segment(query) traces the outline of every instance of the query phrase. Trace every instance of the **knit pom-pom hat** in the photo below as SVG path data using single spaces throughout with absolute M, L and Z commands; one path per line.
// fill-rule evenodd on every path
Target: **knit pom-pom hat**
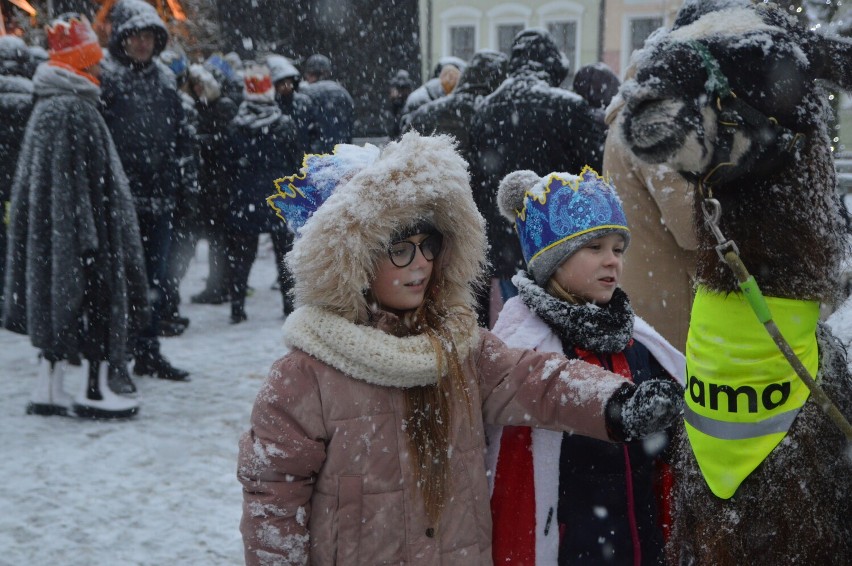
M 523 170 L 512 172 L 501 181 L 498 192 L 498 203 L 501 213 L 515 225 L 529 273 L 539 286 L 544 287 L 558 266 L 589 241 L 615 231 L 624 237 L 626 247 L 630 240 L 630 233 L 620 201 L 613 186 L 587 165 L 578 176 L 565 173 L 551 173 L 541 179 L 533 171 Z

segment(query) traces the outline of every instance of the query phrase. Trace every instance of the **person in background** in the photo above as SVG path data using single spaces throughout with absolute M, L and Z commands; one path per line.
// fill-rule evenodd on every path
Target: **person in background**
M 484 98 L 493 92 L 505 80 L 508 58 L 503 53 L 492 50 L 482 50 L 475 53 L 462 73 L 454 90 L 448 95 L 428 102 L 410 114 L 408 127 L 423 134 L 450 134 L 458 141 L 458 151 L 469 164 L 473 161 L 470 133 L 476 110 Z M 478 290 L 477 315 L 481 326 L 489 327 L 490 300 L 488 289 Z M 486 217 L 491 216 L 491 211 L 485 208 L 490 205 L 490 200 L 482 199 L 483 191 L 476 191 L 473 196 L 481 214 Z
M 198 206 L 198 235 L 208 240 L 208 274 L 204 289 L 190 298 L 193 304 L 222 304 L 230 299 L 230 280 L 225 231 L 225 219 L 227 215 L 229 189 L 226 178 L 225 151 L 224 142 L 229 125 L 237 113 L 238 107 L 233 100 L 222 94 L 221 86 L 212 73 L 202 64 L 192 64 L 189 68 L 188 85 L 198 117 L 197 137 L 199 146 L 199 183 L 202 194 Z
M 390 139 L 395 140 L 401 135 L 400 124 L 400 120 L 403 106 L 408 97 L 414 89 L 414 83 L 407 70 L 401 69 L 396 71 L 389 84 L 387 105 L 383 110 L 386 133 Z
M 606 64 L 600 62 L 583 66 L 578 69 L 573 79 L 573 91 L 582 97 L 589 105 L 599 121 L 604 123 L 606 109 L 619 90 L 621 82 L 618 78 Z
M 489 324 L 493 326 L 500 304 L 517 293 L 510 279 L 523 264 L 523 258 L 513 229 L 497 212 L 496 195 L 500 180 L 514 170 L 528 169 L 540 174 L 550 171 L 579 171 L 587 164 L 600 171 L 606 129 L 596 120 L 590 106 L 579 96 L 559 87 L 568 73 L 568 64 L 550 35 L 544 30 L 532 28 L 519 32 L 513 41 L 506 80 L 478 106 L 471 128 L 473 190 L 486 218 L 491 251 L 489 258 L 492 265 L 492 306 Z
M 469 164 L 472 157 L 471 152 L 470 131 L 477 106 L 505 80 L 508 58 L 503 53 L 492 50 L 480 50 L 475 53 L 461 74 L 453 90 L 449 94 L 431 101 L 418 108 L 410 115 L 408 128 L 415 130 L 424 135 L 437 134 L 450 134 L 458 141 L 457 149 Z M 456 68 L 448 64 L 447 68 Z
M 212 54 L 204 61 L 203 65 L 214 77 L 220 86 L 221 94 L 233 101 L 238 105 L 242 101 L 243 85 L 243 69 L 241 61 L 236 54 L 232 52 L 226 56 L 218 53 Z M 239 61 L 238 67 L 232 66 Z
M 311 152 L 310 142 L 315 126 L 315 113 L 313 103 L 310 97 L 298 91 L 301 77 L 298 71 L 288 58 L 272 54 L 266 58 L 275 91 L 275 99 L 284 114 L 289 116 L 295 123 L 298 135 L 295 155 L 291 157 L 291 162 L 300 163 L 304 155 Z M 290 294 L 292 285 L 283 259 L 292 246 L 292 235 L 287 229 L 275 229 L 270 234 L 278 270 L 277 286 L 281 291 L 283 299 L 283 313 L 285 317 L 293 310 Z
M 693 218 L 694 187 L 678 172 L 664 164 L 650 165 L 635 158 L 620 136 L 616 125 L 625 102 L 619 94 L 609 106 L 605 120 L 609 128 L 605 144 L 603 160 L 603 173 L 610 178 L 617 189 L 636 240 L 629 259 L 625 262 L 622 285 L 629 292 L 636 312 L 681 351 L 685 351 L 693 299 L 698 251 L 698 243 Z M 632 65 L 627 71 L 626 77 L 631 79 L 635 70 Z
M 12 188 L 9 216 L 8 268 L 2 317 L 3 328 L 29 335 L 32 344 L 41 351 L 38 375 L 27 409 L 28 414 L 73 416 L 110 419 L 132 417 L 139 409 L 138 401 L 115 394 L 108 383 L 133 386 L 126 369 L 128 341 L 134 329 L 143 326 L 150 313 L 142 245 L 132 197 L 117 150 L 99 109 L 101 48 L 86 17 L 66 12 L 46 28 L 50 61 L 39 66 L 32 81 L 37 100 L 27 127 Z M 82 386 L 77 395 L 69 395 L 64 388 L 64 379 L 70 363 L 84 358 Z
M 681 354 L 633 313 L 627 294 L 619 287 L 624 257 L 632 238 L 615 189 L 588 166 L 578 176 L 554 172 L 541 177 L 527 169 L 510 173 L 500 184 L 498 200 L 501 213 L 515 225 L 527 267 L 513 278 L 520 294 L 506 302 L 493 332 L 509 346 L 555 352 L 608 369 L 639 385 L 654 380 L 682 381 L 686 362 Z M 490 428 L 487 459 L 493 482 L 491 502 L 494 525 L 494 564 L 582 564 L 657 565 L 663 563 L 663 527 L 668 491 L 657 494 L 658 485 L 670 485 L 671 478 L 663 459 L 668 443 L 667 433 L 616 445 L 585 437 L 518 426 Z
M 282 172 L 296 169 L 302 155 L 297 155 L 298 139 L 295 123 L 290 116 L 283 113 L 275 100 L 275 92 L 269 70 L 266 66 L 253 65 L 247 67 L 244 78 L 245 84 L 243 99 L 236 116 L 230 124 L 224 145 L 227 182 L 229 189 L 228 207 L 225 222 L 227 249 L 231 282 L 231 323 L 236 324 L 246 320 L 245 304 L 250 270 L 256 258 L 260 233 L 269 233 L 283 229 L 266 201 L 270 185 Z M 286 287 L 281 287 L 283 308 L 286 312 L 289 299 Z M 286 280 L 283 265 L 278 265 L 279 281 Z
M 401 131 L 407 131 L 410 114 L 424 104 L 447 95 L 449 91 L 445 90 L 445 85 L 450 87 L 449 76 L 455 75 L 455 71 L 463 72 L 467 66 L 467 62 L 455 56 L 445 56 L 440 58 L 433 71 L 433 76 L 426 82 L 413 91 L 406 100 L 401 112 L 400 125 Z M 455 70 L 448 69 L 443 83 L 441 79 L 441 75 L 446 67 L 451 67 Z
M 302 86 L 301 91 L 312 99 L 314 109 L 315 125 L 314 138 L 312 144 L 312 153 L 327 153 L 332 151 L 334 146 L 340 143 L 351 143 L 355 117 L 354 102 L 348 91 L 338 82 L 332 79 L 332 65 L 328 57 L 320 54 L 313 54 L 304 62 L 304 77 L 307 84 Z
M 174 75 L 186 122 L 186 133 L 180 139 L 188 146 L 177 150 L 182 157 L 182 186 L 177 195 L 174 217 L 173 233 L 168 261 L 167 276 L 164 282 L 165 302 L 163 309 L 164 321 L 173 325 L 186 327 L 190 323 L 189 319 L 180 314 L 180 283 L 186 274 L 198 240 L 198 204 L 199 184 L 198 180 L 199 158 L 199 142 L 198 137 L 199 115 L 195 107 L 195 100 L 190 93 L 188 60 L 183 55 L 171 50 L 164 50 L 159 56 L 159 60 L 171 70 Z
M 28 66 L 28 72 L 25 76 L 32 78 L 38 65 L 48 60 L 49 56 L 47 50 L 38 45 L 30 45 L 28 48 L 30 56 L 30 63 Z
M 10 194 L 19 152 L 28 120 L 34 104 L 30 65 L 32 61 L 28 48 L 22 39 L 12 35 L 0 36 L 0 114 L 3 118 L 0 128 L 0 155 L 4 155 L 0 162 L 0 311 L 3 303 L 3 286 L 6 256 L 6 237 Z
M 238 470 L 244 497 L 242 529 L 246 564 L 393 564 L 491 564 L 491 522 L 484 457 L 484 424 L 522 423 L 613 441 L 644 437 L 668 426 L 681 411 L 682 393 L 674 383 L 650 380 L 638 386 L 603 368 L 556 354 L 509 348 L 475 321 L 473 289 L 486 261 L 484 223 L 471 197 L 467 167 L 448 136 L 424 137 L 411 131 L 382 149 L 342 145 L 331 155 L 309 156 L 301 172 L 282 179 L 270 201 L 298 236 L 287 259 L 295 281 L 296 310 L 285 321 L 284 336 L 291 353 L 275 362 L 254 403 L 250 430 L 241 437 Z
M 299 151 L 303 154 L 310 152 L 310 141 L 314 131 L 315 112 L 311 98 L 299 91 L 301 76 L 294 64 L 287 58 L 281 55 L 271 54 L 266 59 L 275 90 L 275 99 L 282 111 L 293 119 L 297 127 L 299 139 Z
M 161 354 L 158 335 L 178 335 L 187 327 L 167 320 L 165 282 L 168 276 L 168 265 L 176 203 L 180 192 L 184 187 L 182 164 L 191 145 L 186 141 L 190 134 L 174 80 L 166 67 L 156 62 L 155 57 L 165 49 L 169 34 L 153 6 L 141 0 L 119 0 L 110 11 L 111 33 L 102 78 L 102 105 L 104 117 L 115 141 L 133 195 L 141 233 L 153 314 L 150 325 L 138 336 L 134 349 L 134 375 L 151 375 L 164 379 L 182 381 L 187 379 L 188 372 L 173 367 Z

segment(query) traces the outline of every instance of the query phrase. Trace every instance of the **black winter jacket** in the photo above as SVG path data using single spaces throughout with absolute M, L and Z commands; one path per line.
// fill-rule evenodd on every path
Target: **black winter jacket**
M 490 50 L 476 53 L 461 75 L 455 89 L 448 95 L 431 101 L 416 109 L 410 114 L 407 129 L 414 129 L 423 135 L 446 134 L 452 135 L 458 142 L 458 150 L 467 162 L 472 162 L 470 132 L 476 109 L 482 99 L 493 91 L 505 79 L 507 58 L 501 53 Z
M 328 80 L 322 80 L 314 83 L 301 85 L 302 93 L 310 97 L 313 103 L 316 118 L 315 125 L 315 131 L 311 149 L 312 153 L 331 153 L 336 144 L 352 142 L 354 122 L 354 102 L 348 91 L 336 81 Z
M 554 42 L 540 30 L 529 30 L 516 37 L 509 66 L 509 76 L 495 92 L 484 99 L 478 108 L 472 124 L 471 139 L 473 151 L 472 184 L 474 195 L 486 220 L 491 251 L 489 258 L 493 265 L 495 277 L 510 278 L 524 263 L 515 231 L 500 214 L 496 202 L 496 196 L 500 182 L 507 174 L 520 169 L 529 169 L 542 176 L 552 172 L 579 173 L 585 164 L 600 171 L 606 132 L 604 126 L 595 119 L 589 105 L 579 96 L 556 86 L 563 80 L 566 70 L 561 64 L 561 56 Z
M 296 132 L 295 124 L 292 119 L 275 108 L 276 113 L 274 119 L 270 120 L 262 105 L 244 100 L 237 116 L 230 126 L 225 144 L 226 155 L 225 159 L 227 180 L 230 191 L 229 205 L 225 221 L 227 230 L 245 234 L 256 234 L 285 228 L 284 224 L 267 203 L 266 198 L 274 192 L 274 180 L 298 170 Z M 253 113 L 257 117 L 254 121 L 248 122 Z
M 31 80 L 20 76 L 0 76 L 0 114 L 3 118 L 0 128 L 0 178 L 0 216 L 4 216 L 4 204 L 9 198 L 19 153 L 27 123 L 33 108 L 33 86 Z M 5 255 L 5 248 L 0 253 Z
M 104 60 L 101 81 L 103 114 L 119 152 L 138 211 L 172 210 L 183 186 L 181 166 L 187 157 L 186 152 L 192 145 L 186 141 L 190 134 L 173 74 L 155 59 L 164 48 L 168 37 L 165 27 L 152 6 L 144 2 L 124 1 L 117 4 L 111 13 L 112 33 L 109 43 L 109 57 Z M 123 40 L 131 34 L 142 29 L 152 29 L 155 34 L 154 60 L 144 64 L 134 63 L 124 51 Z

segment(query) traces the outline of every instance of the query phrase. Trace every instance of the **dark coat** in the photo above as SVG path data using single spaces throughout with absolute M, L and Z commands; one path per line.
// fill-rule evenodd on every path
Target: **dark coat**
M 197 100 L 195 106 L 198 116 L 198 125 L 197 134 L 199 146 L 199 181 L 202 197 L 199 203 L 201 217 L 214 217 L 212 210 L 226 207 L 228 188 L 225 178 L 224 147 L 228 129 L 237 112 L 238 106 L 228 97 L 221 96 L 212 101 L 205 99 Z
M 407 129 L 414 129 L 423 135 L 444 134 L 452 135 L 458 142 L 458 149 L 464 159 L 470 164 L 471 158 L 471 149 L 470 132 L 476 108 L 480 101 L 502 83 L 506 73 L 507 58 L 501 53 L 494 51 L 482 51 L 474 55 L 469 64 L 461 75 L 455 89 L 448 95 L 431 101 L 416 109 L 410 114 Z
M 560 564 L 633 564 L 634 550 L 631 537 L 631 519 L 635 522 L 639 535 L 643 565 L 663 564 L 663 542 L 658 505 L 653 479 L 657 476 L 658 451 L 651 455 L 644 440 L 620 444 L 607 443 L 576 435 L 564 434 L 560 455 L 560 498 L 557 516 L 559 522 L 568 525 L 560 545 Z M 649 379 L 668 379 L 668 374 L 640 341 L 633 340 L 620 354 L 598 354 L 600 365 L 613 372 L 614 356 L 625 356 L 634 383 L 638 384 Z M 604 536 L 612 548 L 613 559 L 607 562 L 602 559 L 599 538 Z M 576 350 L 566 352 L 568 358 L 578 357 Z M 597 511 L 602 508 L 608 512 L 603 516 Z
M 289 97 L 283 97 L 277 96 L 276 100 L 283 113 L 291 117 L 295 123 L 298 136 L 298 146 L 300 154 L 310 153 L 311 149 L 311 139 L 314 134 L 316 118 L 316 110 L 314 106 L 313 101 L 309 96 L 295 90 Z M 301 162 L 301 154 L 299 158 Z
M 11 191 L 11 187 L 19 152 L 27 122 L 33 107 L 33 86 L 30 80 L 21 76 L 10 76 L 0 75 L 0 114 L 3 118 L 0 128 L 0 176 L 0 203 L 7 201 Z
M 94 272 L 103 277 L 109 293 L 103 311 L 86 313 L 87 317 L 97 316 L 107 320 L 108 340 L 105 350 L 110 363 L 124 364 L 128 335 L 146 323 L 149 315 L 146 277 L 138 226 L 131 196 L 118 154 L 98 108 L 99 87 L 79 75 L 44 63 L 34 75 L 35 92 L 38 99 L 27 127 L 12 191 L 3 326 L 14 331 L 28 334 L 35 347 L 66 356 L 79 355 L 83 331 L 81 319 L 86 278 Z
M 567 71 L 555 43 L 545 33 L 538 30 L 529 30 L 516 37 L 509 65 L 509 76 L 497 90 L 482 101 L 473 120 L 471 135 L 473 151 L 472 171 L 474 196 L 486 220 L 491 251 L 489 258 L 493 265 L 495 277 L 508 278 L 524 263 L 515 232 L 499 213 L 496 201 L 498 186 L 504 176 L 516 170 L 529 169 L 541 176 L 554 171 L 577 173 L 587 164 L 600 171 L 606 132 L 602 123 L 596 121 L 587 103 L 578 95 L 557 87 L 564 78 Z
M 165 66 L 155 60 L 145 64 L 134 63 L 125 53 L 122 43 L 129 34 L 145 29 L 154 29 L 156 40 L 154 58 L 165 48 L 166 31 L 154 8 L 147 3 L 136 0 L 121 0 L 110 13 L 113 27 L 109 43 L 109 57 L 104 60 L 101 78 L 103 113 L 122 161 L 138 211 L 172 210 L 183 186 L 181 165 L 187 145 L 184 113 L 173 75 Z
M 335 81 L 331 80 L 321 80 L 314 83 L 301 85 L 301 92 L 310 97 L 314 106 L 316 119 L 315 124 L 316 129 L 312 145 L 312 153 L 331 153 L 336 144 L 352 142 L 354 119 L 354 102 L 351 96 L 345 88 Z
M 275 192 L 274 180 L 298 170 L 296 125 L 289 116 L 283 114 L 274 102 L 262 103 L 244 101 L 236 118 L 231 123 L 225 145 L 225 161 L 230 192 L 226 223 L 226 228 L 231 231 L 247 234 L 268 232 L 285 227 L 274 211 L 266 202 L 266 198 Z

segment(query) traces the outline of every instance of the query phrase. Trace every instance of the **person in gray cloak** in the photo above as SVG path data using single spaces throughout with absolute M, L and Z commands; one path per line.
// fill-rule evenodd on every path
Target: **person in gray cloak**
M 128 183 L 110 133 L 99 111 L 99 63 L 103 55 L 87 18 L 68 12 L 46 26 L 50 59 L 38 67 L 33 79 L 37 100 L 25 133 L 11 192 L 3 327 L 29 335 L 32 344 L 41 351 L 37 382 L 26 412 L 41 415 L 62 415 L 95 418 L 128 418 L 138 413 L 138 400 L 114 394 L 108 385 L 110 377 L 126 375 L 128 335 L 150 318 L 145 267 L 138 224 Z M 84 359 L 82 386 L 75 398 L 65 392 L 62 383 L 70 360 Z

